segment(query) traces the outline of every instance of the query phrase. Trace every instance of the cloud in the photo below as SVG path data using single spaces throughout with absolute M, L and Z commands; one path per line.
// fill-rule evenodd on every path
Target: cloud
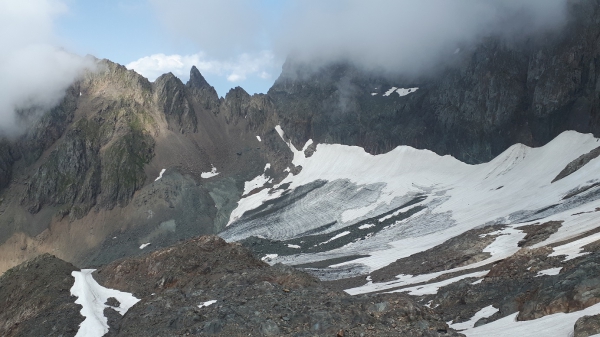
M 211 74 L 221 76 L 225 76 L 230 83 L 238 83 L 245 80 L 249 77 L 254 76 L 264 79 L 269 79 L 276 70 L 273 66 L 273 55 L 269 50 L 256 53 L 243 53 L 234 58 L 226 60 L 211 59 L 204 53 L 200 53 L 189 55 L 173 55 L 157 54 L 141 58 L 126 65 L 127 69 L 132 69 L 153 81 L 162 74 L 170 72 L 184 80 L 188 80 L 190 68 L 195 65 L 203 74 Z
M 53 32 L 53 23 L 56 17 L 66 12 L 68 8 L 63 2 L 56 0 L 39 0 L 17 1 L 0 0 L 0 75 L 0 135 L 14 136 L 23 131 L 23 126 L 19 122 L 17 111 L 22 110 L 30 110 L 43 111 L 55 106 L 62 98 L 66 89 L 81 73 L 85 69 L 93 66 L 90 61 L 61 49 L 56 46 L 58 42 Z
M 199 50 L 206 51 L 215 58 L 224 59 L 247 52 L 256 52 L 264 49 L 264 47 L 259 47 L 264 40 L 262 39 L 266 28 L 263 15 L 256 5 L 256 1 L 240 0 L 204 0 L 200 1 L 194 0 L 149 0 L 159 19 L 173 34 L 174 38 L 188 39 L 199 44 Z
M 565 21 L 567 0 L 330 0 L 289 0 L 277 2 L 262 0 L 207 0 L 203 1 L 181 0 L 150 0 L 163 24 L 178 36 L 194 42 L 202 51 L 219 58 L 230 58 L 241 53 L 268 49 L 273 51 L 275 66 L 279 66 L 285 58 L 291 55 L 298 59 L 308 62 L 350 61 L 368 68 L 379 68 L 387 72 L 406 73 L 421 73 L 443 62 L 458 48 L 474 44 L 486 37 L 497 36 L 508 39 L 525 38 L 533 34 L 560 26 Z
M 274 38 L 277 54 L 293 55 L 297 58 L 308 61 L 325 60 L 347 60 L 371 68 L 381 68 L 388 71 L 411 73 L 420 73 L 443 61 L 459 47 L 475 43 L 484 37 L 495 36 L 512 39 L 519 37 L 527 37 L 543 30 L 559 26 L 564 22 L 567 0 L 421 0 L 417 1 L 409 0 L 333 0 L 327 1 L 305 0 L 294 0 L 285 15 L 285 24 Z

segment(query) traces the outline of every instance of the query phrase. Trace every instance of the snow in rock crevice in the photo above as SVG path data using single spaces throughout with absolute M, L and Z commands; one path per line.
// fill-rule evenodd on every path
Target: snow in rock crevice
M 167 169 L 162 169 L 159 174 L 159 176 L 154 180 L 157 181 L 162 178 L 163 175 L 166 170 Z

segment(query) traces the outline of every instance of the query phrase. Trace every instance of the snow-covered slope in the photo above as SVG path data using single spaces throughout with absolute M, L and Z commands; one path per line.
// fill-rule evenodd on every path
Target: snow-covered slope
M 564 267 L 557 265 L 589 254 L 583 247 L 600 240 L 600 223 L 596 220 L 600 207 L 600 181 L 597 176 L 600 160 L 591 155 L 584 161 L 581 157 L 600 146 L 600 141 L 589 134 L 566 131 L 541 148 L 532 148 L 519 144 L 512 146 L 492 161 L 477 165 L 467 165 L 450 156 L 440 156 L 430 151 L 403 146 L 381 155 L 369 155 L 362 148 L 331 144 L 318 144 L 313 154 L 307 157 L 309 143 L 301 150 L 296 149 L 278 126 L 277 130 L 294 154 L 293 164 L 302 169 L 295 176 L 291 173 L 277 185 L 265 188 L 241 199 L 231 216 L 228 226 L 221 236 L 230 241 L 243 240 L 252 236 L 269 243 L 263 251 L 269 263 L 283 263 L 302 267 L 324 280 L 338 280 L 363 275 L 367 278 L 345 289 L 352 295 L 377 292 L 403 292 L 417 296 L 435 295 L 442 288 L 458 282 L 476 285 L 500 262 L 512 259 L 540 247 L 550 252 L 545 255 L 555 263 L 535 272 L 532 277 L 558 277 Z M 397 272 L 393 278 L 373 280 L 370 276 L 382 270 L 389 270 L 399 260 L 440 249 L 451 239 L 456 239 L 481 228 L 482 233 L 474 238 L 485 242 L 478 258 L 443 268 L 412 274 Z M 525 334 L 539 324 L 559 324 L 554 318 L 569 317 L 568 327 L 584 314 L 599 314 L 597 305 L 568 315 L 552 315 L 542 321 L 514 324 L 510 327 Z M 479 311 L 475 310 L 471 322 L 454 324 L 468 329 L 466 335 L 487 335 L 489 329 L 514 319 L 514 310 L 507 312 L 501 310 L 493 325 L 473 328 Z M 557 228 L 542 235 L 539 230 L 543 225 Z M 523 248 L 523 243 L 533 238 L 537 240 Z M 429 259 L 444 259 L 444 256 L 429 255 Z M 483 310 L 487 304 L 481 302 L 479 309 Z M 536 228 L 538 234 L 531 234 L 531 228 Z
M 357 147 L 319 143 L 311 158 L 290 145 L 294 154 L 294 164 L 303 168 L 298 175 L 289 174 L 279 185 L 243 198 L 231 217 L 229 226 L 221 235 L 226 239 L 232 241 L 254 236 L 280 240 L 300 240 L 322 235 L 331 235 L 321 242 L 335 245 L 305 245 L 293 255 L 279 255 L 272 263 L 302 264 L 347 256 L 364 255 L 368 256 L 328 268 L 328 278 L 337 278 L 359 273 L 364 274 L 386 266 L 396 260 L 433 247 L 472 228 L 493 223 L 514 225 L 504 230 L 491 251 L 493 260 L 499 260 L 519 250 L 516 243 L 526 235 L 515 227 L 542 220 L 564 220 L 563 226 L 540 246 L 576 236 L 596 226 L 595 215 L 589 212 L 600 206 L 598 187 L 594 186 L 577 195 L 564 199 L 567 194 L 597 182 L 596 173 L 600 166 L 600 159 L 594 159 L 574 173 L 553 183 L 553 179 L 573 160 L 599 146 L 598 140 L 591 135 L 572 132 L 565 132 L 541 148 L 530 148 L 520 144 L 515 145 L 490 162 L 478 165 L 467 165 L 450 156 L 440 156 L 430 151 L 401 146 L 388 153 L 374 156 Z M 345 231 L 350 231 L 345 240 L 326 241 Z M 570 244 L 569 250 L 578 250 L 583 242 Z M 344 267 L 353 265 L 352 272 Z

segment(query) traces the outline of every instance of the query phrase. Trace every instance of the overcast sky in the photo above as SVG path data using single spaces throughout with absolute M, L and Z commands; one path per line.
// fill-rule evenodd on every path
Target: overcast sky
M 366 66 L 383 67 L 391 71 L 422 71 L 454 51 L 460 45 L 473 42 L 483 36 L 497 34 L 520 35 L 555 26 L 563 20 L 565 0 L 300 0 L 107 0 L 100 1 L 44 0 L 61 4 L 68 9 L 56 18 L 56 32 L 68 49 L 80 54 L 89 53 L 118 62 L 136 70 L 152 80 L 169 70 L 186 81 L 191 65 L 196 65 L 222 96 L 232 87 L 239 85 L 251 93 L 266 92 L 276 78 L 287 55 L 291 53 L 308 60 L 345 58 Z
M 137 71 L 151 80 L 169 71 L 187 82 L 190 67 L 195 64 L 222 97 L 232 87 L 241 86 L 250 93 L 266 92 L 278 76 L 285 58 L 291 54 L 309 62 L 347 60 L 364 67 L 399 73 L 420 73 L 443 61 L 459 47 L 473 43 L 486 36 L 501 35 L 511 38 L 559 27 L 564 21 L 566 0 L 105 0 L 99 1 L 65 0 L 0 0 L 0 129 L 10 126 L 15 108 L 53 105 L 60 99 L 62 92 L 88 65 L 81 56 L 88 54 L 115 61 Z

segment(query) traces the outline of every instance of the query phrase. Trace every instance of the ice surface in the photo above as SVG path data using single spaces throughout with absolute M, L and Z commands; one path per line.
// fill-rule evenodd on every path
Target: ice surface
M 100 337 L 107 333 L 109 329 L 107 318 L 104 315 L 104 309 L 111 306 L 105 304 L 108 298 L 114 297 L 120 302 L 120 307 L 111 307 L 123 315 L 135 304 L 140 301 L 131 294 L 103 287 L 96 282 L 92 276 L 94 269 L 84 269 L 79 272 L 75 271 L 71 273 L 75 280 L 74 284 L 70 290 L 71 294 L 77 297 L 76 304 L 83 305 L 80 314 L 86 318 L 80 325 L 76 337 Z
M 201 178 L 205 178 L 205 179 L 213 177 L 218 175 L 217 169 L 212 165 L 211 166 L 211 171 L 209 172 L 202 172 L 201 174 Z
M 162 169 L 159 174 L 159 176 L 154 180 L 157 181 L 162 178 L 163 175 L 166 170 L 167 169 Z
M 276 257 L 272 261 L 293 264 L 308 263 L 354 255 L 370 255 L 365 257 L 330 267 L 333 273 L 337 269 L 346 271 L 351 266 L 355 276 L 382 268 L 397 260 L 434 247 L 473 228 L 487 224 L 499 223 L 509 225 L 495 235 L 500 235 L 485 249 L 492 257 L 478 263 L 448 271 L 444 273 L 470 269 L 508 257 L 520 249 L 517 244 L 525 235 L 518 227 L 544 221 L 563 221 L 562 226 L 546 240 L 535 245 L 534 248 L 571 239 L 599 226 L 594 208 L 600 207 L 600 197 L 580 195 L 565 201 L 563 197 L 586 182 L 594 181 L 600 168 L 600 158 L 594 159 L 574 173 L 556 182 L 550 183 L 568 163 L 598 146 L 597 138 L 568 130 L 541 148 L 530 148 L 517 143 L 489 162 L 477 165 L 467 165 L 450 156 L 440 156 L 430 151 L 401 146 L 385 154 L 371 155 L 359 147 L 330 144 L 318 144 L 312 156 L 308 158 L 287 139 L 281 127 L 275 129 L 294 154 L 293 164 L 303 166 L 297 175 L 289 174 L 278 186 L 286 184 L 287 190 L 268 188 L 242 198 L 231 215 L 228 229 L 221 234 L 227 241 L 239 240 L 251 235 L 261 235 L 267 238 L 284 240 L 298 237 L 327 223 L 334 223 L 327 232 L 340 231 L 362 220 L 371 219 L 374 225 L 378 219 L 390 220 L 386 214 L 418 196 L 426 197 L 418 204 L 423 210 L 384 229 L 375 227 L 366 239 L 327 251 L 315 253 L 301 250 L 296 254 Z M 268 203 L 276 204 L 286 196 L 316 182 L 323 182 L 304 197 L 284 207 L 273 207 L 278 213 L 262 223 L 244 218 L 244 214 Z M 366 292 L 390 289 L 431 280 L 441 274 L 434 273 L 407 277 L 361 290 Z M 585 238 L 570 244 L 555 247 L 554 255 L 580 254 L 580 248 L 588 242 L 599 240 L 599 236 Z M 326 205 L 348 205 L 334 210 Z

